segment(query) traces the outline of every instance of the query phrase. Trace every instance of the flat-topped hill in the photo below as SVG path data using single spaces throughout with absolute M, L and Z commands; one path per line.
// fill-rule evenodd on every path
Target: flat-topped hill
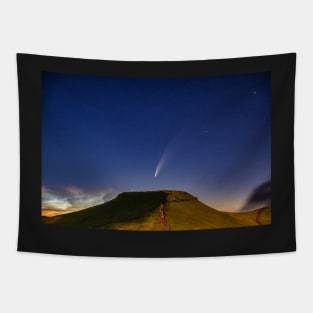
M 103 229 L 126 230 L 193 230 L 207 229 L 226 228 L 263 225 L 271 223 L 271 208 L 269 207 L 247 212 L 235 213 L 222 212 L 214 209 L 199 201 L 196 197 L 184 191 L 162 190 L 160 191 L 130 192 L 125 192 L 118 195 L 115 199 L 99 205 L 79 211 L 52 217 L 42 217 L 42 223 L 64 226 Z

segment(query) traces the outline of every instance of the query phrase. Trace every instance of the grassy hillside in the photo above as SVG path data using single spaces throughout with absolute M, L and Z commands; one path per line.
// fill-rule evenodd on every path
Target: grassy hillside
M 106 203 L 80 211 L 53 217 L 43 217 L 42 222 L 48 224 L 52 224 L 64 226 L 85 227 L 90 228 L 124 230 L 194 230 L 262 225 L 271 223 L 271 211 L 270 207 L 248 212 L 234 213 L 220 212 L 202 203 L 195 197 L 185 192 L 179 191 L 150 191 L 148 192 L 126 192 L 121 194 L 116 198 Z
M 239 226 L 244 226 L 248 224 L 252 226 L 255 225 L 262 225 L 271 224 L 271 207 L 264 207 L 257 210 L 250 211 L 246 212 L 234 213 L 227 213 L 235 219 Z

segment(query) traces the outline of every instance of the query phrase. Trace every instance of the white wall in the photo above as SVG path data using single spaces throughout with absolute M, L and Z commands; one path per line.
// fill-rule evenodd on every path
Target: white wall
M 310 312 L 313 308 L 311 283 L 313 278 L 312 176 L 312 134 L 313 79 L 312 12 L 309 1 L 267 0 L 259 1 L 159 0 L 65 1 L 3 0 L 0 5 L 0 129 L 1 152 L 0 157 L 1 220 L 0 235 L 1 262 L 0 271 L 0 312 L 92 312 L 97 309 L 103 312 L 267 312 L 294 312 L 302 305 L 304 312 Z M 15 52 L 20 52 L 84 58 L 138 60 L 176 60 L 222 58 L 293 52 L 298 52 L 296 91 L 296 206 L 298 251 L 294 253 L 260 256 L 167 260 L 90 258 L 43 255 L 16 252 L 18 217 L 19 162 L 18 103 Z

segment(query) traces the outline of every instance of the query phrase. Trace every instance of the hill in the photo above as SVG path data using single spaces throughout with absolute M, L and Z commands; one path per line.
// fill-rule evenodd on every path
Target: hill
M 226 228 L 263 225 L 271 223 L 271 208 L 269 207 L 247 212 L 235 213 L 222 212 L 214 209 L 206 205 L 190 194 L 182 191 L 166 191 L 128 192 L 122 193 L 109 202 L 79 211 L 52 217 L 42 217 L 42 222 L 46 224 L 75 227 L 83 227 L 99 229 L 132 230 L 194 230 L 207 229 Z

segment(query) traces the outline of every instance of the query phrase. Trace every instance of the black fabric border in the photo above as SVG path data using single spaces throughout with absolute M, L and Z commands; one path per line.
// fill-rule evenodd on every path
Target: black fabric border
M 21 54 L 17 54 L 20 120 L 20 203 L 18 251 L 72 255 L 122 257 L 192 257 L 238 255 L 296 251 L 294 192 L 294 152 L 293 148 L 294 130 L 294 97 L 296 53 L 276 55 L 230 59 L 194 61 L 112 61 L 92 60 Z M 270 71 L 272 88 L 272 224 L 266 226 L 194 231 L 157 232 L 151 231 L 140 232 L 65 228 L 42 224 L 41 219 L 41 73 L 44 71 L 63 72 L 96 75 L 139 77 L 163 77 L 219 75 Z

